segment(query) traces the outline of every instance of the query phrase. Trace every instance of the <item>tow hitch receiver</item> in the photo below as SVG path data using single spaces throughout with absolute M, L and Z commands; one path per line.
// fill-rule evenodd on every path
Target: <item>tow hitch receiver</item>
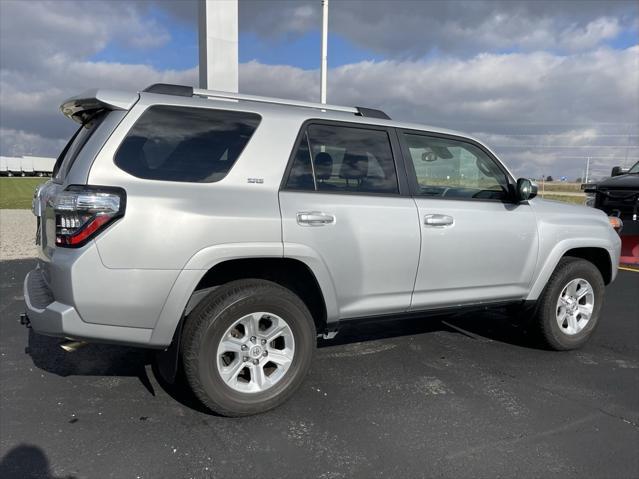
M 20 324 L 26 326 L 27 328 L 31 328 L 30 320 L 29 319 L 26 313 L 21 313 L 20 316 Z

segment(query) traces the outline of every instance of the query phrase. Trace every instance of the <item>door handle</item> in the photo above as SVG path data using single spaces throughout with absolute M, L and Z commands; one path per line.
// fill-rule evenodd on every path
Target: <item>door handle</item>
M 321 212 L 313 211 L 309 212 L 297 212 L 297 224 L 304 226 L 322 226 L 335 223 L 335 216 Z
M 454 219 L 452 216 L 439 214 L 430 214 L 424 216 L 424 226 L 442 227 L 451 226 L 454 224 Z

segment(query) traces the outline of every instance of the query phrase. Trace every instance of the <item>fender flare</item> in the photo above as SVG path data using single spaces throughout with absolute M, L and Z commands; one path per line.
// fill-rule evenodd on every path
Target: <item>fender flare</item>
M 337 299 L 333 282 L 327 267 L 317 252 L 304 245 L 275 243 L 228 243 L 206 247 L 193 255 L 187 262 L 175 281 L 164 304 L 154 328 L 149 343 L 150 347 L 165 347 L 171 344 L 177 327 L 180 322 L 188 302 L 201 279 L 210 269 L 223 262 L 236 259 L 259 258 L 288 258 L 295 259 L 304 263 L 315 277 L 323 296 L 326 308 L 328 324 L 338 320 Z M 284 255 L 285 249 L 289 254 Z
M 545 261 L 537 271 L 533 281 L 528 295 L 526 301 L 536 301 L 539 297 L 562 257 L 570 250 L 578 248 L 598 248 L 607 251 L 611 263 L 612 279 L 614 279 L 616 268 L 616 264 L 614 263 L 615 253 L 611 248 L 610 242 L 599 238 L 585 238 L 581 239 L 565 239 L 558 242 L 547 257 Z

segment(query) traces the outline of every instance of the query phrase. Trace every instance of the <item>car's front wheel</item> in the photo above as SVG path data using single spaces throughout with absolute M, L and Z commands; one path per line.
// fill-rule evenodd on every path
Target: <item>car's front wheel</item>
M 182 353 L 185 375 L 190 386 L 202 403 L 216 413 L 227 416 L 241 416 L 262 413 L 285 402 L 300 385 L 309 369 L 316 344 L 316 332 L 312 316 L 303 302 L 291 291 L 271 282 L 260 280 L 242 280 L 229 283 L 216 289 L 198 304 L 187 320 L 182 337 Z
M 599 321 L 600 313 L 603 302 L 605 285 L 601 274 L 597 267 L 590 262 L 579 258 L 566 257 L 561 260 L 547 284 L 539 299 L 533 318 L 533 326 L 546 347 L 556 350 L 569 350 L 581 347 L 591 336 Z

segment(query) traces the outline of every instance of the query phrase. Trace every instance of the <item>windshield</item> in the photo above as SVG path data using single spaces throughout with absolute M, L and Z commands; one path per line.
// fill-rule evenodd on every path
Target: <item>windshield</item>
M 53 171 L 53 180 L 57 182 L 61 182 L 67 174 L 79 152 L 102 121 L 106 115 L 104 110 L 95 114 L 89 119 L 76 131 L 60 154 L 56 161 Z
M 639 174 L 639 161 L 633 165 L 628 172 L 630 174 Z

